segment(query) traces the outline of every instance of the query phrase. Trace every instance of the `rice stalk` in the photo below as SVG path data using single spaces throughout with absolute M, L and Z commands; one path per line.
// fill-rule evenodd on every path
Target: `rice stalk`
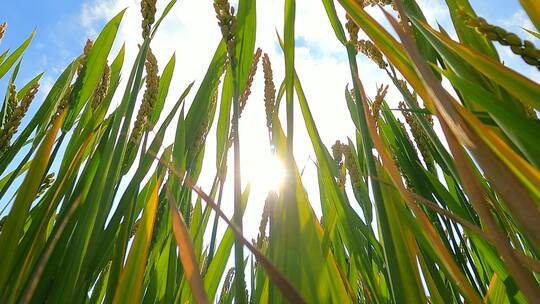
M 320 30 L 333 30 L 348 58 L 351 86 L 323 87 L 345 97 L 331 102 L 350 111 L 354 137 L 326 146 L 323 135 L 331 122 L 313 111 L 301 84 L 302 71 L 295 68 L 295 35 L 296 1 L 285 1 L 284 42 L 277 38 L 284 51 L 285 62 L 277 64 L 259 49 L 255 50 L 257 14 L 255 0 L 239 0 L 238 12 L 225 0 L 213 1 L 221 33 L 220 43 L 192 100 L 189 85 L 171 107 L 165 104 L 179 89 L 173 81 L 174 56 L 159 75 L 158 60 L 149 48 L 154 35 L 177 1 L 171 0 L 160 13 L 154 0 L 141 1 L 143 44 L 130 46 L 138 53 L 134 62 L 125 62 L 126 48 L 110 55 L 123 12 L 109 22 L 93 42 L 88 40 L 81 55 L 68 64 L 47 93 L 37 94 L 42 73 L 23 84 L 19 73 L 27 62 L 21 60 L 34 34 L 10 51 L 0 52 L 0 77 L 6 85 L 4 102 L 0 110 L 0 172 L 0 303 L 82 302 L 185 303 L 260 303 L 533 303 L 538 297 L 540 263 L 538 257 L 540 188 L 537 109 L 540 85 L 502 63 L 493 42 L 509 47 L 513 56 L 535 67 L 536 46 L 479 17 L 466 1 L 446 0 L 453 28 L 431 28 L 417 1 L 392 1 L 322 0 L 330 25 Z M 249 187 L 241 192 L 239 118 L 258 87 L 253 83 L 261 59 L 264 78 L 263 96 L 270 151 L 287 165 L 286 179 L 278 192 L 270 192 L 263 203 L 254 200 Z M 293 152 L 294 108 L 297 103 L 314 156 L 300 171 Z M 392 82 L 389 86 L 379 84 L 373 99 L 365 93 L 373 78 L 357 56 L 368 56 Z M 206 141 L 215 129 L 218 143 L 216 167 L 206 165 L 209 159 L 203 151 L 214 148 Z M 254 209 L 258 212 L 245 216 L 261 218 L 253 238 L 243 226 L 244 211 Z M 540 17 L 534 1 L 520 1 L 533 22 Z M 364 9 L 381 5 L 391 27 Z M 207 191 L 198 186 L 200 177 L 215 177 Z M 227 171 L 228 148 L 234 148 L 234 170 Z M 282 95 L 286 102 L 286 122 L 277 114 Z M 227 176 L 233 175 L 234 196 L 228 198 Z M 235 204 L 231 220 L 223 207 L 228 199 Z M 285 70 L 285 81 L 277 90 L 274 77 Z M 338 4 L 345 10 L 344 24 L 337 16 Z M 398 11 L 399 21 L 386 12 L 390 7 Z M 0 40 L 6 31 L 6 23 L 0 25 Z M 218 227 L 219 220 L 226 224 L 222 235 Z M 445 33 L 456 31 L 459 42 Z M 126 75 L 126 88 L 121 87 L 121 75 Z M 120 94 L 121 103 L 110 102 Z M 359 41 L 360 31 L 369 37 Z M 218 124 L 212 126 L 219 108 Z

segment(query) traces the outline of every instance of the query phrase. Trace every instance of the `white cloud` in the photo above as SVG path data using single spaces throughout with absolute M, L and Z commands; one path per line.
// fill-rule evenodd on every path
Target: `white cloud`
M 296 49 L 296 67 L 308 98 L 312 113 L 319 125 L 319 131 L 326 144 L 330 144 L 336 139 L 343 139 L 354 134 L 354 129 L 344 99 L 343 92 L 348 79 L 349 72 L 344 50 L 335 37 L 322 5 L 313 5 L 307 0 L 299 0 L 297 4 L 296 37 L 305 42 Z M 152 43 L 152 48 L 159 60 L 161 70 L 174 51 L 177 59 L 169 106 L 173 102 L 189 82 L 202 79 L 220 38 L 220 34 L 211 1 L 183 1 L 178 3 L 165 20 Z M 81 24 L 87 28 L 87 32 L 95 36 L 98 32 L 97 25 L 109 19 L 122 9 L 128 7 L 121 26 L 115 50 L 125 41 L 127 48 L 126 63 L 131 64 L 135 56 L 136 46 L 140 41 L 140 24 L 139 7 L 137 1 L 129 0 L 114 1 L 103 0 L 84 5 L 81 14 Z M 260 67 L 252 90 L 253 92 L 241 120 L 241 136 L 243 155 L 260 155 L 268 150 L 266 127 L 263 100 L 262 68 Z M 256 44 L 269 54 L 273 65 L 276 85 L 280 84 L 284 76 L 283 63 L 284 59 L 278 47 L 275 31 L 282 32 L 283 24 L 283 1 L 263 1 L 257 3 L 258 24 Z M 295 105 L 295 154 L 300 167 L 304 165 L 306 159 L 312 154 L 311 145 L 304 127 L 300 109 Z M 205 169 L 208 173 L 201 176 L 201 185 L 209 186 L 214 173 L 215 135 L 211 131 L 207 148 L 209 160 Z M 252 193 L 252 205 L 259 210 L 264 202 L 264 193 Z M 258 166 L 256 157 L 243 157 L 243 167 Z M 305 181 L 312 183 L 308 187 L 317 187 L 316 179 L 310 178 Z M 166 2 L 159 0 L 158 15 Z M 317 192 L 313 190 L 314 202 L 318 201 Z M 259 219 L 259 215 L 252 217 L 256 223 Z M 199 83 L 195 83 L 195 91 Z
M 320 135 L 325 145 L 330 146 L 337 140 L 345 141 L 349 137 L 354 140 L 355 130 L 344 97 L 345 86 L 350 82 L 350 73 L 345 49 L 336 38 L 322 5 L 313 5 L 312 0 L 297 0 L 295 31 L 297 42 L 295 65 Z M 164 22 L 152 43 L 152 48 L 160 63 L 161 71 L 172 54 L 176 52 L 176 67 L 169 98 L 165 107 L 165 114 L 186 85 L 193 80 L 197 81 L 191 95 L 190 101 L 202 79 L 220 38 L 220 34 L 211 1 L 186 0 L 178 2 Z M 241 130 L 242 160 L 244 184 L 247 176 L 258 170 L 264 175 L 264 167 L 260 159 L 269 152 L 264 108 L 262 66 L 259 67 L 250 98 L 242 116 L 240 124 Z M 126 61 L 128 69 L 135 58 L 136 45 L 141 42 L 139 5 L 137 0 L 98 0 L 84 6 L 81 15 L 81 22 L 94 37 L 98 32 L 98 25 L 109 19 L 122 9 L 128 7 L 121 26 L 115 49 L 119 49 L 124 40 L 127 47 Z M 256 45 L 268 53 L 272 61 L 276 86 L 284 79 L 284 58 L 277 42 L 276 29 L 282 36 L 283 28 L 283 0 L 257 1 L 257 38 Z M 295 159 L 300 170 L 307 166 L 303 176 L 303 182 L 315 210 L 320 215 L 319 194 L 316 168 L 310 158 L 316 160 L 299 106 L 295 103 Z M 256 236 L 266 193 L 258 185 L 253 186 L 244 222 L 245 232 L 249 238 Z M 357 58 L 361 78 L 365 83 L 367 94 L 374 98 L 377 85 L 390 83 L 386 75 L 364 56 L 360 54 Z M 215 123 L 207 140 L 206 154 L 207 158 L 199 183 L 208 192 L 215 172 Z M 228 215 L 232 217 L 232 177 L 229 177 L 224 194 L 223 207 Z M 387 99 L 394 108 L 401 99 L 400 94 L 391 86 Z M 430 22 L 442 17 L 441 9 L 429 10 L 433 16 L 427 15 Z M 379 11 L 374 8 L 368 11 L 381 21 Z M 338 16 L 345 20 L 343 10 L 337 5 Z M 281 117 L 285 129 L 285 111 L 282 105 Z M 158 16 L 166 2 L 159 1 Z M 434 7 L 432 0 L 422 2 Z M 166 139 L 172 142 L 172 135 Z M 230 162 L 229 171 L 234 165 Z
M 430 25 L 436 28 L 438 23 L 447 29 L 452 28 L 451 23 L 451 19 L 449 14 L 448 9 L 443 0 L 421 0 L 417 1 L 425 16 Z
M 523 9 L 520 9 L 506 18 L 499 19 L 496 23 L 499 24 L 507 30 L 512 31 L 519 35 L 523 34 L 528 35 L 527 38 L 528 39 L 533 37 L 526 34 L 523 28 L 529 29 L 530 30 L 534 30 L 535 28 L 526 13 Z
M 312 0 L 297 0 L 295 32 L 297 40 L 295 65 L 323 142 L 329 147 L 337 138 L 342 141 L 354 136 L 354 128 L 344 98 L 345 85 L 350 82 L 350 75 L 345 49 L 336 39 L 323 7 L 320 3 L 314 4 Z M 169 98 L 165 107 L 165 113 L 189 82 L 198 81 L 192 91 L 191 98 L 198 87 L 220 39 L 220 35 L 211 0 L 187 0 L 178 2 L 164 22 L 152 43 L 152 49 L 158 58 L 161 70 L 172 54 L 176 51 L 176 67 Z M 80 20 L 90 36 L 95 36 L 99 31 L 98 26 L 124 8 L 128 7 L 121 26 L 115 47 L 117 51 L 122 43 L 126 42 L 126 68 L 130 67 L 135 57 L 136 45 L 141 42 L 139 5 L 137 0 L 97 0 L 82 7 Z M 264 109 L 262 68 L 259 66 L 252 93 L 241 119 L 242 166 L 251 168 L 246 173 L 256 168 L 262 168 L 260 156 L 269 153 Z M 284 76 L 284 59 L 277 42 L 276 29 L 281 34 L 283 30 L 283 0 L 257 1 L 257 38 L 256 45 L 268 53 L 272 61 L 276 86 L 280 84 Z M 315 159 L 299 106 L 295 103 L 295 156 L 301 171 L 309 157 Z M 359 54 L 358 59 L 360 75 L 365 84 L 369 97 L 375 95 L 377 85 L 390 83 L 385 74 L 363 56 Z M 419 4 L 432 26 L 441 25 L 452 34 L 453 30 L 447 10 L 442 0 L 420 0 Z M 254 215 L 246 217 L 245 221 L 248 237 L 256 236 L 265 193 L 253 190 L 251 195 L 247 213 Z M 208 158 L 199 183 L 208 191 L 215 172 L 215 125 L 209 134 L 206 152 Z M 307 163 L 304 182 L 307 189 L 318 189 L 316 171 L 311 161 Z M 227 185 L 222 206 L 232 216 L 232 185 Z M 399 93 L 391 86 L 387 99 L 393 108 L 401 99 Z M 319 210 L 318 190 L 308 192 L 315 209 Z M 378 20 L 386 23 L 378 8 L 369 8 L 368 12 Z M 337 8 L 339 17 L 344 19 L 344 12 L 338 4 Z M 159 1 L 158 16 L 167 1 Z M 522 18 L 517 14 L 510 21 L 515 23 Z

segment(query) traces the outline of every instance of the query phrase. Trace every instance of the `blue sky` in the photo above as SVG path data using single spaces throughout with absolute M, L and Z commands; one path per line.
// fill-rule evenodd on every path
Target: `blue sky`
M 79 17 L 82 6 L 81 2 L 65 0 L 39 1 L 24 1 L 4 1 L 0 20 L 8 22 L 8 31 L 1 44 L 2 49 L 9 48 L 13 49 L 35 29 L 37 30 L 36 36 L 25 54 L 24 63 L 22 67 L 22 77 L 26 78 L 41 71 L 45 71 L 46 75 L 58 73 L 58 69 L 77 56 L 84 33 L 79 23 Z
M 33 29 L 37 29 L 36 37 L 25 54 L 18 84 L 20 86 L 40 72 L 46 72 L 42 82 L 42 92 L 46 92 L 63 68 L 81 52 L 87 37 L 93 38 L 107 20 L 125 7 L 129 7 L 117 38 L 116 49 L 125 41 L 127 48 L 126 66 L 130 65 L 136 46 L 140 41 L 140 22 L 138 0 L 87 0 L 83 1 L 63 0 L 38 1 L 34 0 L 5 0 L 0 15 L 0 22 L 6 21 L 9 25 L 6 35 L 0 44 L 0 49 L 15 48 L 28 36 Z M 338 43 L 328 22 L 321 2 L 314 0 L 297 0 L 297 16 L 296 25 L 297 43 L 296 68 L 305 89 L 312 113 L 318 123 L 322 139 L 329 147 L 337 138 L 344 142 L 348 136 L 353 137 L 354 128 L 343 100 L 343 90 L 348 82 L 348 68 L 343 47 Z M 187 84 L 202 78 L 220 36 L 216 23 L 211 0 L 180 0 L 162 26 L 152 46 L 162 67 L 175 51 L 177 56 L 177 70 L 173 79 L 170 100 L 175 100 Z M 252 95 L 241 121 L 245 131 L 241 132 L 242 142 L 250 144 L 242 146 L 244 168 L 252 168 L 252 172 L 243 172 L 256 185 L 262 156 L 269 154 L 266 133 L 264 108 L 262 102 L 262 77 L 258 76 L 255 81 Z M 273 63 L 276 82 L 283 77 L 282 63 L 283 57 L 276 44 L 275 30 L 283 27 L 283 0 L 261 0 L 257 2 L 259 19 L 257 45 L 270 54 Z M 472 3 L 478 14 L 526 38 L 531 38 L 519 28 L 523 26 L 531 27 L 517 0 L 473 0 Z M 297 163 L 300 168 L 307 164 L 304 181 L 308 189 L 316 189 L 317 185 L 315 168 L 308 160 L 313 153 L 300 114 L 296 110 L 295 151 Z M 364 57 L 358 56 L 361 73 L 368 79 L 366 87 L 368 95 L 374 96 L 378 84 L 389 83 L 383 73 Z M 449 17 L 442 4 L 444 0 L 418 0 L 432 26 L 437 22 L 449 29 Z M 501 49 L 501 55 L 507 64 L 534 79 L 540 79 L 538 72 L 522 63 L 519 58 L 511 57 L 507 49 Z M 206 152 L 210 158 L 200 181 L 203 187 L 208 186 L 214 171 L 214 136 L 211 132 Z M 263 202 L 266 193 L 262 190 L 252 192 L 254 201 Z M 44 98 L 42 93 L 30 108 L 30 115 Z M 389 91 L 388 99 L 399 102 L 397 92 Z M 318 191 L 309 191 L 313 201 L 318 201 Z M 373 8 L 368 10 L 376 17 L 381 18 L 380 12 Z M 257 228 L 259 215 L 252 218 Z M 159 7 L 163 7 L 165 0 L 158 0 Z M 5 88 L 5 81 L 0 81 L 0 88 Z M 261 209 L 260 203 L 249 206 Z M 343 17 L 343 11 L 338 9 L 338 13 Z

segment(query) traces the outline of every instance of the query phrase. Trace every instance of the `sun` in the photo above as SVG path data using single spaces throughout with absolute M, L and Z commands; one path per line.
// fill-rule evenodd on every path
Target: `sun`
M 279 188 L 282 186 L 285 176 L 285 170 L 282 161 L 274 154 L 269 151 L 264 152 L 259 150 L 254 153 L 250 153 L 242 157 L 242 178 L 251 183 L 252 190 L 266 195 L 268 192 L 273 191 L 279 192 Z

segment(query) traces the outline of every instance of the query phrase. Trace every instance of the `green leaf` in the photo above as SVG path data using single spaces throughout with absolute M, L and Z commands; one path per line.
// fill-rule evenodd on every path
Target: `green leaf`
M 509 137 L 521 150 L 534 165 L 538 168 L 540 167 L 540 146 L 533 144 L 540 135 L 540 121 L 525 118 L 492 94 L 468 81 L 459 77 L 450 71 L 446 70 L 444 71 L 440 70 L 462 94 L 469 100 L 480 105 L 485 109 L 487 109 L 495 121 Z
M 233 81 L 231 72 L 230 67 L 226 71 L 222 86 L 220 106 L 217 128 L 216 135 L 216 169 L 220 170 L 223 162 L 227 156 L 226 152 L 229 139 L 231 112 L 233 89 Z
M 5 61 L 0 64 L 0 79 L 6 74 L 13 65 L 22 55 L 32 40 L 35 34 L 34 30 L 27 39 L 12 53 L 9 56 Z
M 166 98 L 168 94 L 174 70 L 175 64 L 175 54 L 173 54 L 171 58 L 165 67 L 161 76 L 159 86 L 158 92 L 158 96 L 152 113 L 149 119 L 150 127 L 156 124 L 159 117 L 164 106 Z
M 294 106 L 294 76 L 295 46 L 295 26 L 296 0 L 285 0 L 284 25 L 284 39 L 283 48 L 285 60 L 285 88 L 287 124 L 287 138 L 289 155 L 287 159 L 292 158 L 293 144 L 293 120 L 294 116 L 293 112 Z
M 0 290 L 4 290 L 7 281 L 14 269 L 15 264 L 13 262 L 18 257 L 19 249 L 18 243 L 23 233 L 23 227 L 30 207 L 35 197 L 44 176 L 47 170 L 48 164 L 52 149 L 56 136 L 64 117 L 65 112 L 57 120 L 54 125 L 50 130 L 38 149 L 30 166 L 27 175 L 19 188 L 25 191 L 19 191 L 7 218 L 0 235 L 0 246 L 4 249 L 0 253 L 0 268 L 4 270 L 0 274 Z
M 540 33 L 535 32 L 531 30 L 523 28 L 524 30 L 533 36 L 538 39 L 540 39 Z
M 204 277 L 204 281 L 205 289 L 211 301 L 214 301 L 221 278 L 226 268 L 234 242 L 234 234 L 231 228 L 228 226 L 221 240 L 215 255 L 212 260 Z M 242 194 L 242 211 L 244 211 L 247 205 L 251 188 L 248 183 Z
M 540 4 L 538 1 L 534 0 L 520 0 L 520 2 L 525 11 L 528 15 L 538 31 L 540 31 Z
M 121 273 L 118 287 L 116 289 L 116 293 L 114 297 L 113 303 L 117 303 L 140 302 L 140 299 L 143 294 L 142 282 L 154 226 L 158 201 L 158 191 L 162 178 L 154 176 L 148 184 L 140 198 L 146 202 L 143 214 L 136 234 L 130 249 L 125 266 Z
M 0 127 L 4 128 L 4 124 L 6 123 L 6 113 L 8 106 L 8 101 L 10 93 L 9 86 L 10 85 L 14 85 L 15 80 L 18 74 L 22 60 L 20 60 L 16 66 L 9 81 L 8 88 L 7 88 L 0 116 Z M 18 98 L 18 96 L 15 97 Z
M 201 128 L 204 117 L 208 115 L 209 106 L 212 95 L 216 88 L 223 69 L 223 65 L 226 57 L 226 47 L 222 40 L 216 50 L 201 84 L 186 115 L 186 127 L 191 131 L 186 134 L 186 146 L 191 147 L 192 146 L 196 136 Z
M 72 105 L 72 109 L 66 118 L 66 128 L 69 129 L 75 120 L 82 108 L 92 95 L 96 87 L 99 83 L 110 51 L 116 36 L 125 11 L 123 10 L 109 21 L 100 33 L 88 54 L 82 71 L 82 78 L 79 85 L 75 84 L 72 94 L 75 98 Z
M 347 39 L 341 23 L 338 18 L 333 0 L 323 0 L 323 4 L 330 22 L 339 41 L 344 45 L 347 43 Z
M 440 53 L 446 48 L 452 50 L 454 54 L 469 64 L 488 78 L 503 87 L 525 104 L 529 105 L 536 108 L 540 108 L 540 101 L 537 96 L 540 96 L 540 86 L 534 82 L 520 74 L 514 71 L 502 64 L 482 54 L 477 51 L 464 46 L 457 43 L 437 32 L 424 23 L 414 18 L 410 19 L 420 30 L 423 34 Z
M 460 11 L 472 16 L 476 16 L 474 11 L 468 0 L 445 0 L 455 29 L 459 39 L 463 44 L 476 50 L 498 61 L 499 57 L 497 52 L 491 41 L 466 24 L 462 16 Z

